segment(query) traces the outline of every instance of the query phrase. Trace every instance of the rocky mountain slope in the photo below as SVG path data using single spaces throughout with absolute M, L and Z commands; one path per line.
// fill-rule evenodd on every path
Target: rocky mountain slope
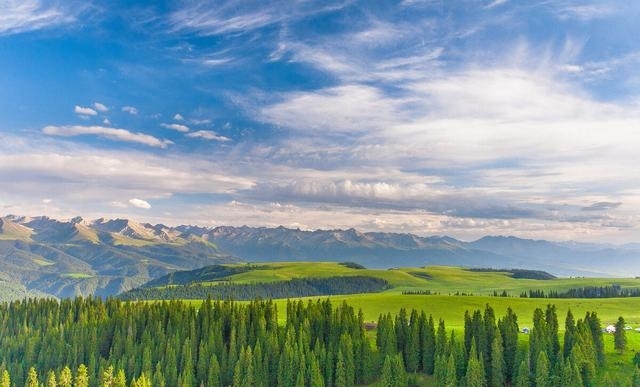
M 415 235 L 377 232 L 363 233 L 353 229 L 307 231 L 283 228 L 224 227 L 206 228 L 191 226 L 172 227 L 139 223 L 126 219 L 88 221 L 79 217 L 66 221 L 42 217 L 5 216 L 0 219 L 0 272 L 6 284 L 16 288 L 43 292 L 60 297 L 94 294 L 102 296 L 116 294 L 176 270 L 187 270 L 225 262 L 314 261 L 351 261 L 373 268 L 435 265 L 439 264 L 474 267 L 541 269 L 562 276 L 640 276 L 640 244 L 619 246 L 526 240 L 513 237 L 486 237 L 469 243 L 446 237 L 421 237 Z
M 43 292 L 60 297 L 95 294 L 100 296 L 116 294 L 173 271 L 195 268 L 213 264 L 238 261 L 234 257 L 220 251 L 216 246 L 202 238 L 194 235 L 183 235 L 179 231 L 160 225 L 141 224 L 125 219 L 86 221 L 79 217 L 66 222 L 43 217 L 32 218 L 13 216 L 0 217 L 0 272 L 5 273 L 9 281 Z

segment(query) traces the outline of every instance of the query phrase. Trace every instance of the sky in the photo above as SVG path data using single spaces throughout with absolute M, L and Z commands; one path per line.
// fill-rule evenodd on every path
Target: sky
M 64 220 L 79 215 L 88 219 L 125 217 L 156 224 L 282 226 L 307 230 L 349 228 L 362 230 L 451 236 L 469 241 L 487 235 L 512 235 L 525 238 L 616 243 L 640 242 L 640 25 L 640 1 L 405 0 L 401 1 L 313 0 L 126 1 L 0 0 L 0 214 L 45 215 Z

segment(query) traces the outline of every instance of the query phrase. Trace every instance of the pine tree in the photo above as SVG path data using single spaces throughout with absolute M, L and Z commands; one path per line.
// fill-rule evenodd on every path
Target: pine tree
M 221 387 L 220 375 L 221 371 L 220 370 L 220 366 L 216 355 L 215 354 L 210 357 L 210 364 L 208 370 L 208 375 L 206 387 Z M 158 386 L 153 386 L 156 387 Z
M 435 383 L 437 387 L 444 387 L 446 381 L 447 367 L 447 363 L 446 359 L 444 355 L 437 355 L 436 357 L 433 376 L 434 376 Z
M 506 316 L 498 322 L 498 326 L 503 344 L 503 352 L 505 367 L 505 380 L 507 383 L 511 383 L 514 377 L 514 372 L 517 366 L 516 361 L 516 357 L 518 350 L 518 335 L 519 329 L 517 321 L 517 316 L 509 306 Z
M 83 364 L 80 364 L 77 371 L 76 376 L 74 380 L 74 387 L 89 387 L 89 379 L 87 367 Z
M 497 334 L 494 338 L 492 345 L 491 374 L 489 381 L 489 387 L 503 387 L 505 383 L 505 368 L 501 335 Z
M 426 323 L 424 333 L 423 353 L 422 360 L 422 368 L 426 374 L 430 375 L 434 374 L 436 342 L 434 322 L 432 316 L 430 315 Z
M 551 387 L 549 365 L 549 361 L 545 352 L 540 352 L 537 361 L 537 365 L 535 377 L 535 382 L 536 387 Z
M 27 376 L 27 380 L 25 386 L 28 387 L 40 387 L 40 385 L 37 372 L 34 367 L 30 367 Z
M 388 387 L 395 387 L 395 378 L 393 372 L 393 366 L 391 356 L 387 354 L 384 361 L 382 371 L 381 382 L 381 386 Z
M 48 387 L 56 387 L 58 386 L 56 376 L 54 371 L 52 370 L 50 370 L 47 375 L 46 384 L 45 386 Z
M 547 352 L 550 346 L 549 333 L 548 331 L 544 313 L 541 308 L 536 308 L 533 317 L 533 327 L 531 330 L 529 337 L 529 348 L 530 370 L 535 376 L 536 370 L 536 363 L 540 352 Z
M 472 351 L 470 354 L 465 377 L 466 383 L 466 387 L 481 387 L 485 386 L 484 375 L 484 370 L 479 360 L 475 354 L 475 349 L 472 345 Z
M 576 327 L 574 317 L 570 309 L 569 309 L 566 316 L 565 325 L 564 343 L 563 350 L 563 358 L 567 358 L 570 354 L 574 343 L 574 337 L 576 333 Z
M 420 327 L 418 313 L 414 308 L 411 313 L 407 339 L 404 350 L 404 360 L 406 365 L 406 369 L 411 372 L 416 372 L 420 366 Z
M 103 373 L 102 378 L 102 387 L 113 387 L 114 385 L 115 380 L 114 375 L 114 371 L 113 366 L 110 365 Z
M 596 353 L 597 365 L 601 367 L 604 365 L 605 359 L 604 343 L 601 324 L 596 312 L 587 313 L 584 320 L 588 325 L 590 329 L 592 335 L 594 347 L 595 355 Z
M 162 371 L 162 366 L 159 361 L 158 363 L 157 361 L 155 370 L 153 372 L 153 387 L 165 387 L 166 383 L 164 378 L 164 374 Z
M 446 360 L 447 336 L 446 331 L 445 324 L 444 320 L 440 319 L 439 322 L 436 336 L 435 349 L 435 356 L 445 356 Z
M 347 386 L 347 376 L 345 366 L 344 357 L 342 351 L 338 351 L 337 358 L 335 373 L 335 381 L 334 386 Z
M 560 353 L 560 346 L 558 333 L 559 327 L 556 309 L 556 305 L 548 304 L 545 314 L 545 318 L 547 333 L 547 356 L 550 364 L 555 364 Z
M 625 320 L 621 315 L 615 325 L 614 340 L 614 347 L 621 355 L 625 351 L 627 344 L 626 334 L 625 327 Z
M 446 364 L 446 371 L 444 387 L 457 387 L 457 381 L 458 383 L 456 366 L 454 356 L 453 354 L 450 354 Z
M 58 383 L 59 387 L 72 387 L 73 380 L 71 371 L 69 367 L 65 366 L 61 371 L 58 379 Z
M 485 376 L 487 380 L 491 380 L 492 376 L 492 363 L 493 355 L 492 344 L 496 336 L 499 336 L 497 327 L 496 323 L 495 312 L 493 308 L 486 304 L 484 313 L 483 317 L 484 321 L 484 328 L 486 336 L 486 344 L 483 353 L 484 361 L 484 365 Z
M 4 369 L 0 378 L 0 387 L 11 387 L 11 379 L 8 370 Z
M 314 355 L 311 359 L 309 375 L 310 379 L 309 387 L 324 387 L 325 385 L 323 377 L 318 360 Z
M 530 381 L 529 367 L 527 364 L 526 360 L 522 360 L 518 369 L 514 385 L 514 387 L 530 387 Z
M 117 372 L 115 377 L 113 386 L 116 387 L 126 387 L 127 383 L 126 376 L 123 369 L 121 367 Z M 156 387 L 163 387 L 163 386 L 159 384 L 155 384 Z

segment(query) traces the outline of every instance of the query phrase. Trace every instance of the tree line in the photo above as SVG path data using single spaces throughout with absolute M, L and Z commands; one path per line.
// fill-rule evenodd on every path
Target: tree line
M 249 300 L 262 299 L 290 298 L 379 292 L 389 288 L 389 283 L 383 279 L 365 276 L 338 276 L 323 278 L 300 278 L 284 281 L 245 284 L 233 283 L 176 285 L 157 287 L 149 287 L 137 288 L 116 296 L 123 300 L 161 300 L 204 299 L 208 298 L 217 299 Z
M 447 331 L 444 320 L 436 321 L 424 311 L 402 309 L 395 315 L 388 313 L 379 316 L 374 342 L 365 335 L 363 313 L 344 303 L 334 306 L 330 300 L 290 301 L 286 307 L 286 318 L 281 322 L 276 305 L 271 301 L 253 301 L 245 304 L 207 299 L 199 308 L 181 301 L 143 302 L 125 302 L 115 299 L 77 298 L 72 300 L 37 300 L 17 301 L 0 306 L 0 387 L 148 387 L 284 386 L 288 387 L 355 386 L 379 380 L 385 386 L 408 386 L 418 373 L 433 375 L 437 387 L 515 386 L 520 387 L 578 387 L 594 385 L 596 370 L 604 364 L 604 346 L 600 322 L 594 311 L 576 321 L 569 311 L 565 321 L 565 334 L 561 345 L 555 306 L 535 310 L 528 346 L 519 345 L 518 317 L 510 308 L 499 320 L 490 306 L 464 314 L 464 332 Z
M 571 288 L 565 291 L 549 290 L 545 292 L 544 290 L 535 290 L 531 289 L 528 291 L 520 294 L 520 298 L 606 298 L 629 297 L 640 297 L 640 288 L 623 288 L 619 285 L 611 285 L 607 286 L 602 286 L 598 287 L 594 286 L 581 287 L 577 288 Z

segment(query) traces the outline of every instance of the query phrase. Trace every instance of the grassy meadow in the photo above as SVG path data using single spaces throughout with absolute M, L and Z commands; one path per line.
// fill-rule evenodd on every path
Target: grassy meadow
M 519 298 L 520 293 L 530 290 L 559 291 L 582 287 L 619 285 L 625 288 L 640 288 L 640 278 L 561 278 L 546 280 L 522 279 L 513 278 L 509 272 L 481 272 L 452 267 L 396 268 L 387 270 L 355 269 L 336 263 L 282 262 L 265 264 L 250 264 L 251 270 L 225 278 L 230 282 L 241 283 L 272 282 L 289 280 L 295 278 L 345 276 L 370 276 L 385 279 L 391 285 L 390 289 L 377 293 L 333 296 L 328 296 L 335 304 L 345 302 L 357 309 L 362 310 L 366 321 L 376 321 L 379 315 L 388 313 L 395 314 L 402 308 L 423 310 L 433 316 L 435 320 L 444 319 L 448 330 L 462 331 L 465 311 L 484 310 L 486 304 L 493 306 L 497 318 L 501 318 L 509 307 L 517 314 L 520 328 L 532 327 L 533 312 L 537 308 L 545 308 L 547 304 L 556 304 L 561 334 L 564 329 L 564 321 L 569 308 L 577 319 L 583 318 L 586 312 L 597 312 L 603 327 L 616 322 L 619 316 L 623 316 L 628 325 L 634 328 L 640 327 L 640 297 L 587 299 L 583 298 L 567 299 Z M 605 371 L 611 379 L 626 382 L 633 372 L 632 358 L 636 350 L 640 351 L 640 333 L 630 329 L 627 333 L 628 350 L 620 355 L 613 348 L 613 335 L 604 333 L 607 361 Z M 275 300 L 281 313 L 279 317 L 284 321 L 287 300 Z M 432 382 L 429 377 L 420 377 L 421 385 L 430 386 Z M 495 292 L 506 291 L 510 297 L 499 297 L 491 295 Z M 429 295 L 404 293 L 402 292 L 431 291 Z M 527 342 L 527 335 L 521 333 L 520 338 L 523 344 Z

